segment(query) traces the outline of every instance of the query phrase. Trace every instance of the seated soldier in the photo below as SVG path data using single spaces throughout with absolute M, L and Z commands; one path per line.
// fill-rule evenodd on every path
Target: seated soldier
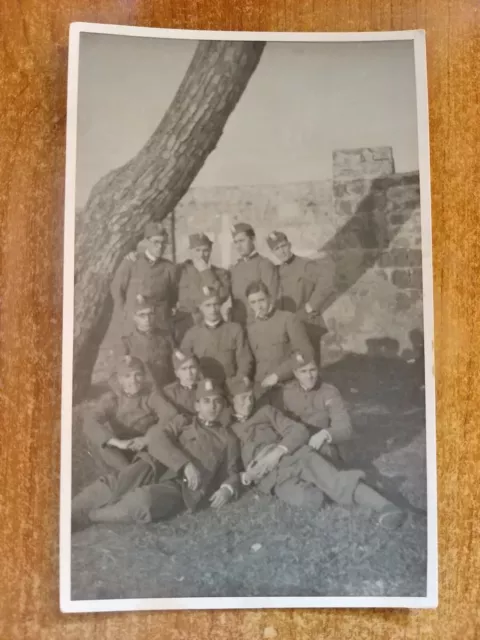
M 172 364 L 173 341 L 169 333 L 158 329 L 156 325 L 156 316 L 154 306 L 148 298 L 138 295 L 135 301 L 133 316 L 133 329 L 127 334 L 122 337 L 120 342 L 114 349 L 115 356 L 118 358 L 122 356 L 129 355 L 139 358 L 146 366 L 150 378 L 159 389 L 174 380 Z
M 267 286 L 262 281 L 254 281 L 246 288 L 246 297 L 255 317 L 247 323 L 248 340 L 256 362 L 256 373 L 255 380 L 264 389 L 273 387 L 278 383 L 288 380 L 293 376 L 291 355 L 293 351 L 299 350 L 303 353 L 314 355 L 303 324 L 292 312 L 277 310 L 273 303 Z
M 223 392 L 211 379 L 200 381 L 196 389 L 195 416 L 187 421 L 180 415 L 164 427 L 158 426 L 148 434 L 150 454 L 140 453 L 134 462 L 118 473 L 99 479 L 76 496 L 72 503 L 72 528 L 76 529 L 95 522 L 154 522 L 172 517 L 186 508 L 193 511 L 207 504 L 214 508 L 220 508 L 237 495 L 239 484 L 239 445 L 234 435 L 218 421 L 224 407 Z
M 222 317 L 220 299 L 216 291 L 205 286 L 201 291 L 202 298 L 197 302 L 204 321 L 199 325 L 192 327 L 186 334 L 181 345 L 182 352 L 195 355 L 199 362 L 201 371 L 204 376 L 215 379 L 220 382 L 237 377 L 245 377 L 250 378 L 252 374 L 253 358 L 245 337 L 243 329 L 239 324 L 224 321 Z
M 162 394 L 166 400 L 165 410 L 163 413 L 163 422 L 166 423 L 173 419 L 176 415 L 183 415 L 191 417 L 195 416 L 195 397 L 196 389 L 200 376 L 200 372 L 198 362 L 194 355 L 186 355 L 180 349 L 175 349 L 173 353 L 172 359 L 176 380 L 163 388 Z
M 158 422 L 165 407 L 165 401 L 147 380 L 143 362 L 136 357 L 125 356 L 117 362 L 115 375 L 110 380 L 111 390 L 84 411 L 83 422 L 83 429 L 90 452 L 98 464 L 103 468 L 119 470 L 125 467 L 131 462 L 134 452 L 142 449 L 145 445 L 144 437 L 150 427 Z
M 179 266 L 179 282 L 177 310 L 175 316 L 175 331 L 176 339 L 180 344 L 187 330 L 195 324 L 199 324 L 203 319 L 197 307 L 197 302 L 205 285 L 217 291 L 221 305 L 230 297 L 230 275 L 228 271 L 211 264 L 212 242 L 205 233 L 196 233 L 189 236 L 189 246 L 191 258 Z
M 316 362 L 311 358 L 311 354 L 304 355 L 300 352 L 296 352 L 293 356 L 293 371 L 295 379 L 278 388 L 277 401 L 273 401 L 278 408 L 293 419 L 301 423 L 308 428 L 311 435 L 309 442 L 310 446 L 335 460 L 344 458 L 341 445 L 352 438 L 353 432 L 350 417 L 344 402 L 337 388 L 321 380 Z
M 377 511 L 379 524 L 389 529 L 395 529 L 404 522 L 407 515 L 362 481 L 364 473 L 359 470 L 339 470 L 327 459 L 308 445 L 310 434 L 306 427 L 286 416 L 270 405 L 265 405 L 255 412 L 254 395 L 251 389 L 240 380 L 230 384 L 234 415 L 234 422 L 231 427 L 241 444 L 241 455 L 245 470 L 241 477 L 244 485 L 254 484 L 264 493 L 275 496 L 293 505 L 317 508 L 322 506 L 325 496 L 344 506 L 359 505 Z

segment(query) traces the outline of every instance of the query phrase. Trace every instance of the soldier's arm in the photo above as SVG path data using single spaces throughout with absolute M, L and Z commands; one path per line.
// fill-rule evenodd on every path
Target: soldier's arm
M 306 304 L 315 312 L 321 312 L 326 308 L 327 304 L 333 293 L 333 274 L 325 262 L 323 264 L 314 260 L 307 262 L 305 273 L 306 278 L 315 286 L 310 297 Z
M 328 430 L 330 434 L 332 443 L 336 444 L 351 440 L 353 433 L 353 429 L 350 417 L 340 392 L 332 385 L 323 384 L 319 392 L 324 394 L 324 401 L 328 411 L 330 423 Z
M 240 325 L 237 325 L 236 330 L 236 353 L 237 375 L 239 377 L 246 377 L 252 379 L 254 359 L 243 329 Z
M 189 307 L 190 299 L 190 295 L 188 283 L 188 279 L 186 276 L 186 266 L 184 262 L 176 266 L 176 278 L 178 290 L 178 307 Z
M 195 354 L 195 327 L 193 327 L 187 331 L 181 343 L 180 347 L 180 351 L 186 355 L 191 356 Z
M 180 446 L 178 440 L 183 430 L 188 424 L 187 418 L 183 416 L 178 415 L 166 425 L 157 425 L 151 428 L 148 433 L 148 452 L 161 463 L 177 473 L 185 467 L 191 460 L 186 454 Z
M 262 410 L 268 419 L 272 427 L 279 435 L 281 439 L 278 445 L 284 447 L 289 454 L 293 453 L 298 449 L 308 443 L 310 435 L 308 429 L 301 423 L 293 420 L 285 415 L 280 411 L 272 406 L 266 405 Z
M 261 261 L 260 268 L 260 278 L 267 286 L 269 290 L 271 298 L 274 303 L 277 299 L 279 291 L 279 284 L 278 271 L 276 266 L 266 258 Z
M 313 360 L 314 358 L 314 351 L 311 343 L 308 337 L 304 323 L 293 314 L 287 318 L 286 325 L 286 329 L 289 339 L 291 345 L 292 351 L 300 351 L 304 357 Z
M 110 290 L 115 306 L 121 308 L 124 306 L 126 298 L 126 294 L 131 274 L 132 262 L 124 258 L 117 269 L 111 284 Z
M 162 391 L 156 390 L 150 395 L 148 403 L 158 418 L 158 425 L 166 425 L 168 424 L 179 415 L 183 415 L 179 410 L 168 398 Z
M 83 416 L 83 430 L 88 440 L 99 447 L 105 446 L 110 439 L 114 437 L 114 433 L 109 421 L 114 417 L 117 404 L 116 403 L 115 394 L 110 392 L 105 394 L 93 405 L 88 406 L 85 410 Z
M 168 299 L 170 308 L 172 309 L 176 306 L 178 299 L 178 291 L 179 287 L 178 276 L 178 272 L 176 266 L 173 264 L 171 264 L 170 269 L 169 276 L 170 274 L 170 280 L 168 294 Z
M 232 492 L 233 497 L 237 497 L 241 486 L 240 477 L 241 458 L 239 441 L 232 431 L 228 431 L 227 439 L 226 458 L 226 477 L 225 481 L 221 486 L 228 486 Z

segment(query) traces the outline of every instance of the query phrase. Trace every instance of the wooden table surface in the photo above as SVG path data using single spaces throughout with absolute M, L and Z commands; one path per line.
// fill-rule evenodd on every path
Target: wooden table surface
M 1 219 L 0 338 L 0 475 L 0 549 L 1 553 L 0 638 L 112 640 L 144 638 L 255 639 L 353 638 L 360 639 L 443 638 L 468 640 L 480 637 L 479 589 L 480 577 L 479 527 L 480 481 L 480 379 L 478 363 L 480 303 L 477 299 L 480 278 L 479 111 L 480 4 L 478 0 L 150 0 L 21 0 L 0 0 L 0 204 Z M 426 29 L 429 79 L 434 247 L 440 539 L 440 607 L 436 610 L 415 611 L 373 610 L 200 612 L 76 615 L 61 615 L 58 606 L 58 525 L 63 213 L 67 41 L 68 25 L 72 20 L 197 29 L 332 31 Z

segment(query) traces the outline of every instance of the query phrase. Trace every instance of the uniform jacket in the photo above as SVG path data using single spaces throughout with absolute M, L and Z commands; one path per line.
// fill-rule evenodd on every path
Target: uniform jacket
M 350 417 L 344 402 L 338 390 L 334 386 L 320 381 L 315 388 L 310 391 L 305 391 L 296 380 L 292 380 L 279 390 L 282 410 L 293 419 L 300 421 L 312 431 L 317 431 L 325 429 L 330 433 L 333 445 L 344 443 L 352 438 L 353 432 Z
M 226 270 L 212 265 L 210 268 L 202 272 L 198 271 L 191 261 L 187 261 L 180 266 L 179 272 L 178 305 L 178 310 L 192 313 L 196 310 L 203 286 L 206 286 L 216 291 L 219 297 L 221 303 L 225 302 L 230 295 L 230 273 Z
M 297 350 L 313 358 L 313 350 L 304 326 L 291 312 L 274 309 L 266 319 L 253 319 L 247 325 L 248 340 L 256 363 L 256 374 L 255 379 L 260 382 L 268 375 L 276 373 L 280 381 L 288 380 L 292 375 L 292 365 L 291 356 L 293 350 Z
M 332 291 L 332 283 L 328 280 L 329 274 L 325 272 L 325 268 L 317 262 L 294 255 L 288 262 L 278 265 L 279 289 L 277 308 L 299 314 L 300 319 L 325 327 L 321 314 L 325 304 Z M 312 307 L 313 313 L 307 315 L 304 308 L 307 303 Z
M 120 343 L 115 347 L 114 351 L 117 358 L 127 355 L 131 355 L 139 358 L 146 365 L 154 383 L 160 388 L 171 382 L 175 379 L 172 363 L 173 343 L 171 337 L 163 332 L 157 330 L 148 334 L 142 333 L 135 329 L 130 333 L 122 337 Z
M 269 259 L 256 253 L 244 259 L 238 260 L 236 264 L 231 267 L 232 309 L 232 320 L 243 325 L 247 322 L 247 318 L 252 317 L 245 294 L 246 287 L 252 282 L 259 280 L 263 281 L 268 288 L 272 297 L 272 301 L 276 300 L 278 293 L 278 274 L 275 266 Z
M 262 489 L 268 492 L 275 484 L 290 476 L 291 472 L 289 468 L 302 452 L 307 444 L 310 436 L 308 429 L 301 423 L 293 420 L 272 406 L 264 405 L 245 421 L 234 421 L 231 428 L 241 443 L 241 456 L 245 469 L 264 447 L 274 444 L 286 447 L 288 454 L 282 458 L 278 467 L 263 478 L 259 483 Z
M 112 390 L 103 395 L 95 404 L 87 408 L 84 412 L 84 427 L 87 434 L 92 443 L 100 447 L 105 445 L 108 440 L 113 437 L 126 439 L 145 435 L 151 427 L 159 421 L 165 402 L 158 392 L 147 384 L 144 391 L 136 396 L 126 396 L 121 390 L 114 378 L 111 383 Z
M 115 309 L 122 311 L 127 322 L 133 316 L 136 298 L 139 294 L 149 299 L 156 307 L 159 329 L 169 330 L 171 326 L 171 312 L 177 301 L 177 280 L 176 269 L 171 261 L 161 258 L 154 262 L 148 259 L 146 255 L 143 253 L 133 262 L 126 258 L 121 262 L 115 274 L 111 287 L 111 293 L 114 301 Z
M 240 485 L 239 470 L 240 453 L 239 442 L 231 431 L 219 422 L 208 425 L 204 424 L 196 417 L 188 421 L 182 416 L 177 416 L 168 425 L 163 427 L 157 426 L 149 432 L 149 454 L 171 471 L 165 474 L 164 478 L 173 477 L 183 478 L 183 469 L 188 462 L 192 462 L 201 474 L 201 484 L 199 490 L 193 491 L 184 486 L 184 496 L 186 504 L 193 507 L 209 496 L 223 484 L 228 484 L 237 493 Z
M 221 321 L 216 327 L 212 328 L 203 324 L 195 326 L 188 330 L 181 344 L 181 352 L 195 354 L 199 361 L 203 376 L 223 381 L 235 377 L 245 377 L 252 378 L 253 358 L 242 327 L 237 323 Z

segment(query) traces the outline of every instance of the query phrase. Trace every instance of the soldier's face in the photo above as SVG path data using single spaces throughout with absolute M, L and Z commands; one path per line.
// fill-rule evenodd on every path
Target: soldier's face
M 244 232 L 239 232 L 241 233 L 236 234 L 233 240 L 236 249 L 238 253 L 241 257 L 246 257 L 250 255 L 254 251 L 255 247 L 255 243 L 254 239 Z
M 270 297 L 266 293 L 262 292 L 253 293 L 248 296 L 248 302 L 251 308 L 254 313 L 256 318 L 264 318 L 268 314 L 270 307 Z
M 272 250 L 273 253 L 280 263 L 284 263 L 289 260 L 292 255 L 291 248 L 291 242 L 281 242 L 276 248 Z
M 206 322 L 215 323 L 220 319 L 221 315 L 221 306 L 220 302 L 218 298 L 214 297 L 205 301 L 200 304 L 200 310 Z
M 198 367 L 195 360 L 189 360 L 176 369 L 176 375 L 179 381 L 182 386 L 189 388 L 193 387 L 197 381 L 199 372 Z
M 141 390 L 144 384 L 145 378 L 144 373 L 138 370 L 132 370 L 118 376 L 119 383 L 123 391 L 126 395 L 133 396 L 138 394 Z
M 253 410 L 254 404 L 254 397 L 253 392 L 250 391 L 248 392 L 238 394 L 233 397 L 233 406 L 235 414 L 239 416 L 243 416 L 248 417 Z
M 319 373 L 318 367 L 313 363 L 311 363 L 295 370 L 294 373 L 295 376 L 303 388 L 307 390 L 310 390 L 314 388 L 317 382 Z
M 204 245 L 204 246 L 197 247 L 191 250 L 192 254 L 192 258 L 195 260 L 202 260 L 206 263 L 209 262 L 212 250 L 211 246 Z
M 211 396 L 207 396 L 196 401 L 195 406 L 198 416 L 201 420 L 209 422 L 217 420 L 222 412 L 224 405 L 223 397 L 219 395 L 213 395 Z
M 152 330 L 154 326 L 155 318 L 155 314 L 153 309 L 141 309 L 134 314 L 134 322 L 136 327 L 139 332 L 146 333 Z
M 162 257 L 165 251 L 167 244 L 167 237 L 163 236 L 153 236 L 145 240 L 145 248 L 154 258 L 158 258 Z

